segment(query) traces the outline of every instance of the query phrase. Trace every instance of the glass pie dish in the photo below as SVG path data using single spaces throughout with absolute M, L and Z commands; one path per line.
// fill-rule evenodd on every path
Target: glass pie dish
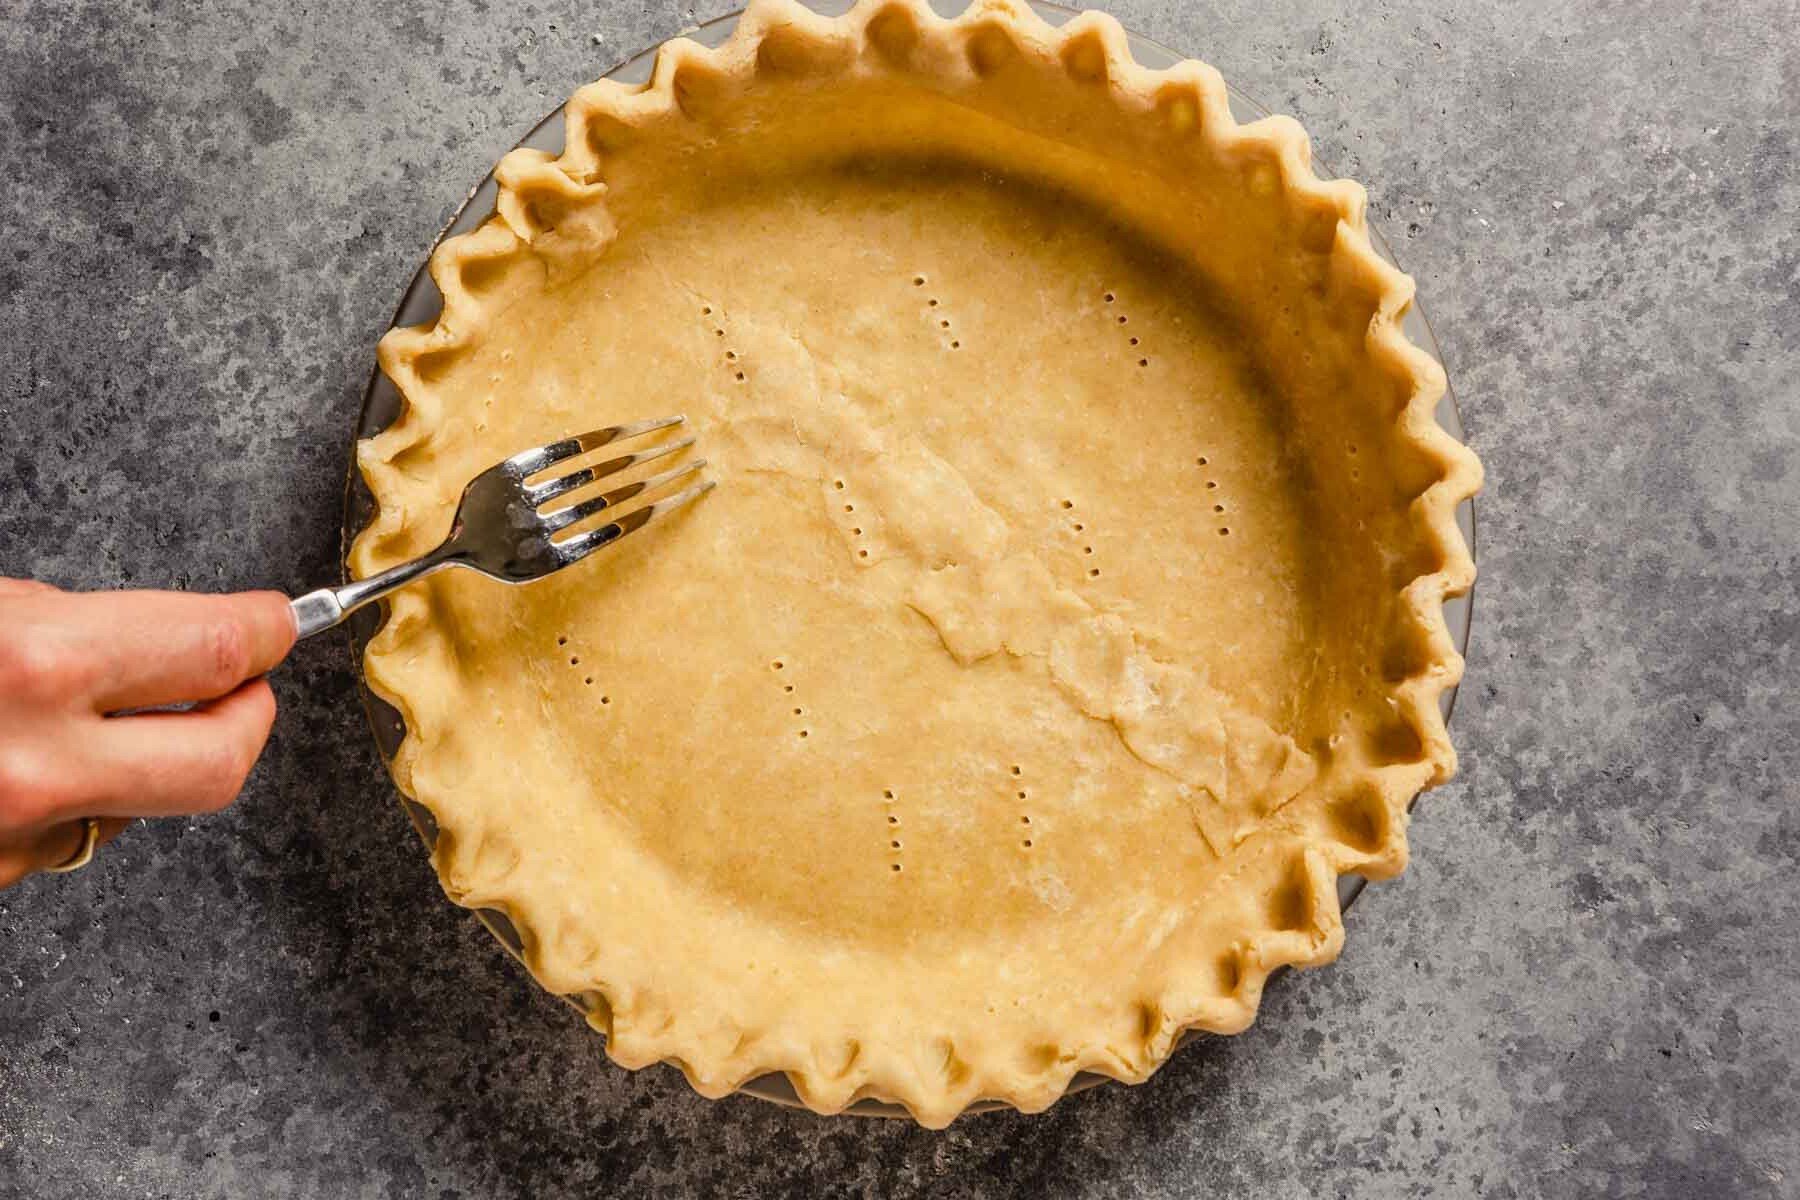
M 388 427 L 400 414 L 401 400 L 393 385 L 378 370 L 370 382 L 356 432 L 358 441 L 375 435 Z M 430 322 L 443 300 L 423 267 L 407 291 L 393 324 L 398 327 Z M 365 679 L 363 688 L 372 726 L 383 755 L 391 760 L 407 732 L 399 713 L 371 692 Z M 496 185 L 492 175 L 473 191 L 437 242 L 473 229 L 485 219 L 495 203 Z M 344 527 L 345 551 L 371 518 L 373 500 L 354 468 L 348 485 Z M 559 151 L 564 128 L 559 108 L 530 132 L 518 145 L 554 153 Z M 1471 602 L 1467 595 L 1446 602 L 1443 613 L 1451 638 L 1459 650 L 1467 646 Z M 778 1074 L 752 1078 L 739 1089 L 769 1100 L 794 1103 L 797 1098 L 786 1077 Z M 1138 64 L 1154 69 L 1173 65 L 1183 57 L 1133 34 L 1128 47 Z M 511 921 L 497 910 L 479 909 L 478 916 L 516 958 L 523 944 Z M 638 55 L 606 75 L 620 83 L 642 83 L 650 77 L 656 50 Z M 685 35 L 706 47 L 719 44 L 732 34 L 740 14 L 727 15 Z M 1403 329 L 1413 342 L 1435 356 L 1438 348 L 1417 302 L 1407 312 Z M 380 623 L 372 613 L 351 625 L 359 681 L 367 645 Z M 436 841 L 436 827 L 427 809 L 403 798 L 406 808 L 428 847 Z M 1437 411 L 1438 422 L 1453 436 L 1460 438 L 1461 429 L 1452 396 L 1447 389 Z M 870 1115 L 902 1115 L 898 1106 L 861 1098 L 844 1111 Z M 1264 109 L 1235 91 L 1229 96 L 1235 116 L 1248 120 L 1264 115 Z M 1351 874 L 1338 878 L 1339 905 L 1347 906 L 1359 892 L 1364 880 Z M 1473 505 L 1466 501 L 1456 513 L 1464 538 L 1473 545 Z M 1072 12 L 1037 3 L 1034 7 L 1053 26 L 1072 17 Z M 1102 1081 L 1102 1075 L 1084 1074 L 1076 1077 L 1068 1090 L 1080 1090 Z M 1453 686 L 1442 693 L 1439 702 L 1447 718 L 1454 696 Z M 1377 252 L 1391 263 L 1393 257 L 1377 233 L 1373 238 Z M 574 995 L 569 1000 L 581 1009 L 597 1002 L 593 997 Z M 1001 1106 L 985 1100 L 974 1105 L 976 1110 Z

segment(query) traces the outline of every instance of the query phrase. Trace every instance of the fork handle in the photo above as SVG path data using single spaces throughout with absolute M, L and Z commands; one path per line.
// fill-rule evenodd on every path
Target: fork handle
M 380 599 L 407 584 L 450 564 L 453 560 L 440 550 L 341 587 L 319 589 L 289 600 L 300 638 L 305 638 L 340 624 L 350 613 L 367 604 Z

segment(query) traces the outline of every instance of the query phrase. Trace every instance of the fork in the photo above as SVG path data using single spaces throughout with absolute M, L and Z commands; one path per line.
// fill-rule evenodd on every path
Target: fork
M 607 524 L 557 540 L 554 535 L 643 494 L 694 474 L 707 464 L 703 458 L 547 512 L 543 507 L 562 496 L 646 462 L 674 454 L 694 444 L 693 436 L 631 452 L 539 482 L 529 482 L 559 464 L 598 448 L 637 439 L 683 423 L 686 417 L 678 415 L 603 428 L 514 454 L 475 476 L 463 491 L 449 534 L 438 547 L 418 558 L 339 588 L 322 588 L 290 600 L 300 638 L 334 627 L 356 609 L 386 596 L 409 583 L 450 566 L 468 567 L 507 584 L 533 581 L 576 562 L 650 523 L 655 517 L 690 502 L 716 485 L 707 479 L 619 516 Z

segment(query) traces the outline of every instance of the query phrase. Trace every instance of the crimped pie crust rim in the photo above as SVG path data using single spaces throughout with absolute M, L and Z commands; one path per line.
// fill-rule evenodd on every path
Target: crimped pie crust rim
M 1437 697 L 1460 678 L 1462 665 L 1442 616 L 1443 601 L 1470 588 L 1475 568 L 1454 517 L 1457 506 L 1480 487 L 1480 463 L 1438 425 L 1433 412 L 1447 385 L 1437 363 L 1405 338 L 1398 326 L 1412 298 L 1412 280 L 1378 257 L 1368 240 L 1362 188 L 1347 181 L 1321 181 L 1312 173 L 1306 136 L 1290 118 L 1271 117 L 1240 126 L 1230 114 L 1222 80 L 1212 68 L 1191 61 L 1157 72 L 1134 64 L 1123 31 L 1113 19 L 1090 11 L 1056 28 L 1012 0 L 981 0 L 955 19 L 938 18 L 921 0 L 878 0 L 829 19 L 784 0 L 759 0 L 743 15 L 729 41 L 714 51 L 679 38 L 661 47 L 650 82 L 637 89 L 604 82 L 580 89 L 565 106 L 566 150 L 559 159 L 529 149 L 509 153 L 494 173 L 500 188 L 496 217 L 471 233 L 446 240 L 432 258 L 429 269 L 443 296 L 443 311 L 431 325 L 391 333 L 381 345 L 381 365 L 405 399 L 401 421 L 362 449 L 362 467 L 377 498 L 380 465 L 431 433 L 429 396 L 413 368 L 422 355 L 455 350 L 480 336 L 480 303 L 461 285 L 461 269 L 474 262 L 523 252 L 549 228 L 532 202 L 541 197 L 585 198 L 594 194 L 597 163 L 586 133 L 590 121 L 677 108 L 677 74 L 692 64 L 754 78 L 782 55 L 814 53 L 853 62 L 870 46 L 868 29 L 878 21 L 906 21 L 968 49 L 975 36 L 1000 36 L 1060 59 L 1073 75 L 1106 83 L 1113 103 L 1140 107 L 1147 96 L 1191 98 L 1194 126 L 1188 132 L 1221 148 L 1254 146 L 1270 154 L 1281 190 L 1335 212 L 1331 265 L 1372 283 L 1379 298 L 1366 342 L 1373 362 L 1409 379 L 1412 395 L 1394 423 L 1397 438 L 1430 457 L 1442 475 L 1412 502 L 1415 529 L 1440 566 L 1408 584 L 1402 592 L 1409 618 L 1427 650 L 1417 668 L 1393 692 L 1420 745 L 1419 776 L 1402 800 L 1449 777 L 1456 767 Z M 1033 1112 L 1053 1102 L 1082 1069 L 1138 1082 L 1161 1064 L 1187 1027 L 1233 1033 L 1253 1020 L 1267 974 L 1282 965 L 1316 965 L 1336 956 L 1343 934 L 1335 884 L 1341 872 L 1379 878 L 1398 872 L 1406 857 L 1403 810 L 1373 851 L 1335 843 L 1307 847 L 1302 865 L 1314 917 L 1311 931 L 1253 931 L 1238 944 L 1239 981 L 1229 1008 L 1181 1013 L 1159 1008 L 1145 1057 L 1132 1062 L 1093 1046 L 1029 1080 L 970 1072 L 969 1086 L 956 1090 L 921 1088 L 919 1079 L 870 1076 L 851 1090 L 812 1078 L 805 1064 L 696 1062 L 690 1047 L 672 1046 L 627 1064 L 672 1060 L 704 1094 L 717 1095 L 770 1070 L 785 1071 L 801 1100 L 822 1111 L 837 1111 L 863 1097 L 892 1098 L 929 1126 L 945 1124 L 977 1098 L 993 1098 Z M 383 689 L 379 658 L 403 643 L 426 614 L 401 601 L 367 657 L 370 687 L 410 719 L 406 698 Z M 361 575 L 384 534 L 405 515 L 380 508 L 352 551 L 352 565 Z M 503 899 L 482 902 L 501 911 L 520 934 L 525 964 L 537 974 L 543 953 L 524 914 Z M 590 999 L 589 1021 L 609 1033 L 610 1009 L 598 994 Z M 410 795 L 405 744 L 393 765 L 397 783 Z

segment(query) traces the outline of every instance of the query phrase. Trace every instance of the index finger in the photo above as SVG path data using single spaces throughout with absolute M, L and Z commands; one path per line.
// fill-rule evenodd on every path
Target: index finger
M 246 680 L 265 673 L 283 659 L 297 638 L 288 598 L 278 592 L 195 594 L 166 591 L 72 593 L 58 598 L 66 633 L 77 651 L 92 656 L 91 699 L 100 712 L 214 699 L 232 692 Z

